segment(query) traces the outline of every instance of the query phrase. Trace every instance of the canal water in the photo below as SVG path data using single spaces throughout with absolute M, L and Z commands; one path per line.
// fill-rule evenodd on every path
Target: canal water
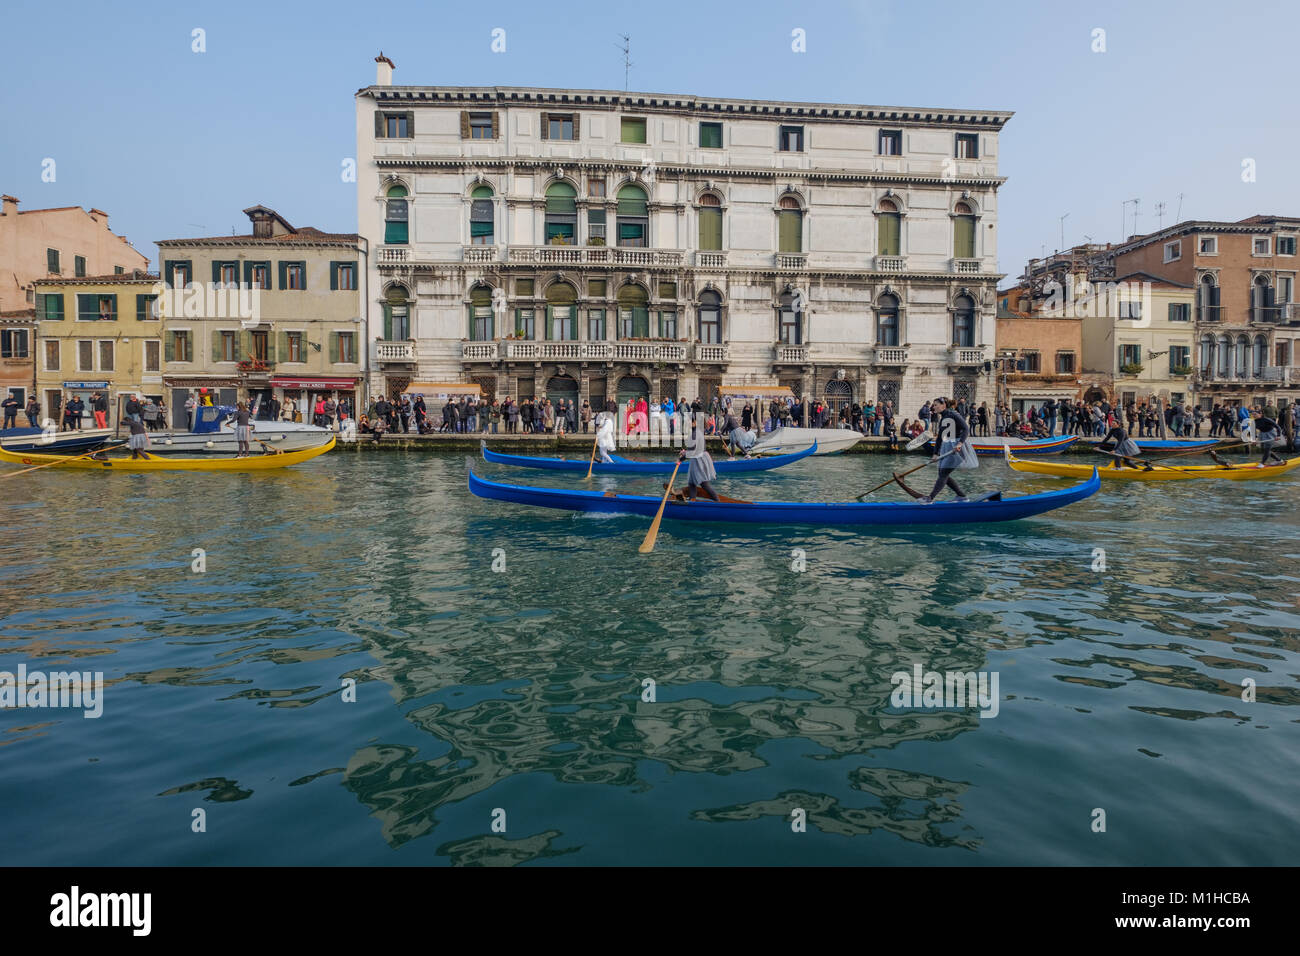
M 70 708 L 0 709 L 0 851 L 11 864 L 1287 864 L 1300 857 L 1300 616 L 1297 482 L 1113 484 L 1071 508 L 1017 523 L 890 531 L 665 524 L 653 555 L 638 555 L 647 520 L 528 509 L 469 496 L 464 456 L 342 451 L 281 472 L 240 475 L 38 472 L 0 482 L 0 670 L 102 672 L 101 717 Z M 846 500 L 917 458 L 819 457 L 767 475 L 718 481 L 723 493 L 765 499 Z M 890 678 L 919 664 L 925 673 L 975 672 L 998 682 L 996 715 L 967 706 L 898 707 Z M 1017 474 L 986 460 L 970 485 L 1019 494 L 1068 482 Z M 478 464 L 484 474 L 539 485 L 574 479 Z M 653 492 L 662 478 L 599 479 L 594 486 Z

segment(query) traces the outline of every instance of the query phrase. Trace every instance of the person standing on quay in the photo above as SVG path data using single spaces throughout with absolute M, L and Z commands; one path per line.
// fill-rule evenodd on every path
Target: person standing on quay
M 583 435 L 588 433 L 592 418 L 592 411 L 588 401 L 584 399 L 580 415 Z
M 248 410 L 245 402 L 241 401 L 237 403 L 235 415 L 235 435 L 238 445 L 238 453 L 236 457 L 249 457 L 250 440 L 251 434 L 255 427 L 252 422 L 252 417 Z M 136 420 L 131 419 L 133 428 Z
M 20 405 L 15 393 L 11 390 L 3 402 L 0 403 L 3 409 L 3 429 L 16 428 L 16 417 Z
M 31 396 L 28 400 L 24 412 L 29 423 L 29 427 L 37 428 L 37 423 L 40 416 L 40 406 L 35 397 Z

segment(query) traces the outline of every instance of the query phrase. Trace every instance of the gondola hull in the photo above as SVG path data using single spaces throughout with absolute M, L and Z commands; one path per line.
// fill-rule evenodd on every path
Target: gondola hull
M 274 453 L 252 454 L 244 458 L 185 458 L 166 456 L 155 456 L 145 459 L 134 459 L 116 452 L 102 460 L 95 458 L 79 458 L 72 460 L 63 460 L 64 456 L 14 453 L 0 447 L 0 461 L 32 467 L 45 466 L 56 468 L 124 472 L 195 471 L 238 472 L 275 469 L 297 464 L 325 453 L 334 447 L 336 439 L 332 435 L 327 442 L 314 448 L 278 454 Z
M 1018 454 L 1027 456 L 1052 455 L 1059 454 L 1068 449 L 1078 440 L 1078 436 L 1062 436 L 1054 438 L 1029 439 L 1001 436 L 987 438 L 971 438 L 970 442 L 977 455 L 985 457 L 1002 457 L 1005 447 L 1010 447 Z M 933 441 L 927 441 L 921 448 L 926 454 L 933 454 Z
M 1281 477 L 1300 466 L 1300 456 L 1277 465 L 1263 466 L 1254 463 L 1234 465 L 1230 468 L 1214 465 L 1153 466 L 1150 470 L 1140 467 L 1136 469 L 1127 467 L 1117 468 L 1114 463 L 1095 469 L 1102 480 L 1149 481 L 1165 481 L 1216 478 L 1238 481 L 1268 479 Z M 1007 454 L 1007 463 L 1014 471 L 1062 477 L 1080 477 L 1094 468 L 1090 465 L 1024 460 Z
M 1042 514 L 1085 499 L 1096 492 L 1101 484 L 1095 474 L 1080 484 L 1060 490 L 998 500 L 961 503 L 945 499 L 931 504 L 875 502 L 811 503 L 783 502 L 746 502 L 724 503 L 701 500 L 685 503 L 670 501 L 664 506 L 664 519 L 679 520 L 817 526 L 909 526 L 1006 521 Z M 626 495 L 587 490 L 543 488 L 494 482 L 475 475 L 471 469 L 468 477 L 469 489 L 477 497 L 520 504 L 582 512 L 621 513 L 653 517 L 660 506 L 660 496 Z
M 484 460 L 492 463 L 543 470 L 587 473 L 589 460 L 581 460 L 513 455 L 492 451 L 481 441 L 481 449 Z M 811 446 L 793 454 L 779 456 L 730 459 L 723 458 L 715 459 L 714 466 L 719 475 L 772 470 L 815 454 L 818 446 L 814 442 Z M 596 462 L 592 468 L 593 474 L 671 474 L 677 462 L 675 457 L 652 461 L 635 461 L 611 455 L 613 463 Z
M 1220 440 L 1216 438 L 1200 439 L 1163 439 L 1133 438 L 1141 451 L 1170 450 L 1191 450 L 1199 448 L 1208 448 L 1218 444 Z

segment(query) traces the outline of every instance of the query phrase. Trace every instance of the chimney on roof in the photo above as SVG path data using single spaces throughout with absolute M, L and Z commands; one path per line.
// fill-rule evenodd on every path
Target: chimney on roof
M 383 86 L 391 86 L 393 71 L 395 68 L 393 62 L 381 52 L 375 59 L 377 66 L 377 70 L 376 85 Z
M 0 214 L 7 215 L 17 214 L 19 201 L 16 197 L 5 194 L 0 199 L 3 203 Z

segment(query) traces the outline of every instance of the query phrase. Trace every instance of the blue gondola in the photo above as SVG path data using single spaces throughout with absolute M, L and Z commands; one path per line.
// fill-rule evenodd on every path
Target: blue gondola
M 875 502 L 871 503 L 717 502 L 701 499 L 688 503 L 670 501 L 665 505 L 664 518 L 679 520 L 825 526 L 848 525 L 921 525 L 1005 521 L 1041 514 L 1083 500 L 1096 493 L 1101 483 L 1095 467 L 1090 478 L 1078 485 L 1059 490 L 1021 496 L 961 503 L 945 499 L 931 504 Z M 534 487 L 495 482 L 476 476 L 471 469 L 468 476 L 469 490 L 478 497 L 522 504 L 584 512 L 623 513 L 652 517 L 660 506 L 661 496 L 625 495 L 599 491 Z
M 1165 450 L 1187 450 L 1212 447 L 1219 443 L 1219 439 L 1215 438 L 1201 439 L 1161 439 L 1133 438 L 1141 451 Z
M 537 457 L 506 454 L 492 451 L 481 441 L 482 456 L 488 462 L 535 469 L 587 473 L 589 460 Z M 814 442 L 809 448 L 787 455 L 732 459 L 720 458 L 714 460 L 714 466 L 719 475 L 771 470 L 815 454 L 818 445 Z M 676 457 L 650 461 L 636 461 L 612 455 L 613 463 L 595 462 L 592 474 L 671 474 L 676 464 Z

